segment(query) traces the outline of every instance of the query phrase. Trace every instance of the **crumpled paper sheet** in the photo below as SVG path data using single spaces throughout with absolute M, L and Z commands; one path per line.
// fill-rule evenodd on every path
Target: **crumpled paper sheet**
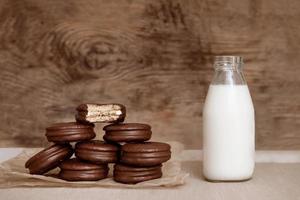
M 23 187 L 110 187 L 133 188 L 162 187 L 172 187 L 184 184 L 186 178 L 190 175 L 187 173 L 182 171 L 181 166 L 179 159 L 180 152 L 183 150 L 183 145 L 177 142 L 168 142 L 171 146 L 172 156 L 171 160 L 163 164 L 163 169 L 162 167 L 163 175 L 161 178 L 143 182 L 134 185 L 118 183 L 112 180 L 112 165 L 110 165 L 110 173 L 108 178 L 102 180 L 96 181 L 72 182 L 65 181 L 60 179 L 56 178 L 56 174 L 58 174 L 59 170 L 58 168 L 52 170 L 45 175 L 32 175 L 28 173 L 28 169 L 24 167 L 25 163 L 30 157 L 42 149 L 35 148 L 26 149 L 20 154 L 16 157 L 9 160 L 5 162 L 0 165 L 0 188 Z

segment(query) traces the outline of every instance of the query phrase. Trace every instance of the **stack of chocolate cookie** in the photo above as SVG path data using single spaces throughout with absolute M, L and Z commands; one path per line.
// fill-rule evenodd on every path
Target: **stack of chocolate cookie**
M 114 180 L 118 182 L 132 184 L 161 177 L 162 173 L 161 168 L 163 163 L 170 159 L 171 155 L 170 147 L 167 143 L 151 142 L 144 142 L 151 138 L 151 128 L 148 124 L 130 123 L 122 123 L 126 115 L 126 110 L 124 106 L 120 104 L 83 104 L 77 107 L 76 122 L 72 122 L 55 124 L 50 127 L 46 128 L 46 136 L 49 142 L 53 142 L 54 144 L 38 153 L 28 160 L 25 165 L 31 174 L 43 174 L 57 167 L 61 169 L 57 177 L 69 181 L 96 181 L 107 177 L 109 169 L 108 164 L 115 163 L 113 172 Z M 96 140 L 92 140 L 96 135 L 94 131 L 94 123 L 112 123 L 103 128 L 105 132 L 104 141 Z M 71 157 L 75 151 L 75 159 Z M 75 143 L 74 148 L 69 143 Z
M 103 130 L 105 131 L 104 140 L 110 143 L 116 143 L 121 145 L 121 152 L 120 156 L 119 161 L 114 167 L 114 180 L 118 182 L 134 184 L 143 181 L 144 181 L 162 177 L 162 170 L 161 172 L 162 163 L 170 159 L 171 156 L 170 145 L 165 143 L 153 142 L 144 142 L 151 138 L 152 131 L 150 126 L 146 124 L 130 123 L 123 123 L 121 124 L 111 124 L 104 127 Z

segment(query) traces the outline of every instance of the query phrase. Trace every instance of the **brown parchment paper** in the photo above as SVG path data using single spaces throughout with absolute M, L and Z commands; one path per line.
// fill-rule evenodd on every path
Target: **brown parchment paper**
M 60 179 L 56 178 L 56 174 L 60 171 L 58 168 L 52 170 L 45 175 L 32 175 L 28 173 L 28 169 L 24 167 L 26 161 L 34 154 L 42 149 L 37 148 L 25 149 L 22 153 L 15 157 L 5 162 L 0 165 L 0 188 L 23 187 L 112 187 L 135 188 L 160 187 L 171 187 L 181 185 L 185 183 L 185 179 L 190 175 L 187 173 L 182 171 L 180 162 L 178 158 L 179 154 L 183 149 L 183 145 L 177 142 L 168 142 L 171 146 L 172 154 L 172 158 L 168 162 L 164 163 L 162 168 L 163 174 L 161 178 L 143 182 L 133 185 L 117 183 L 112 178 L 112 165 L 110 165 L 110 173 L 108 178 L 102 180 L 96 181 L 72 182 L 65 181 Z

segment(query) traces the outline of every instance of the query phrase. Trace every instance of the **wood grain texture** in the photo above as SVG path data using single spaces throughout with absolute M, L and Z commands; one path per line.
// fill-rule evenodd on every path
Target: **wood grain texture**
M 201 113 L 204 100 L 213 72 L 211 64 L 214 55 L 229 54 L 237 54 L 245 57 L 245 75 L 251 91 L 256 111 L 256 140 L 258 149 L 300 149 L 300 70 L 299 66 L 300 38 L 300 2 L 295 0 L 264 1 L 238 0 L 219 1 L 207 0 L 169 0 L 147 1 L 143 0 L 131 1 L 124 0 L 118 1 L 92 0 L 64 1 L 28 0 L 18 1 L 0 0 L 0 113 L 0 146 L 41 146 L 46 144 L 44 129 L 49 123 L 74 120 L 75 106 L 83 102 L 95 102 L 99 103 L 118 102 L 127 105 L 128 114 L 127 121 L 151 123 L 153 130 L 153 140 L 158 139 L 164 141 L 176 140 L 184 143 L 187 148 L 201 148 Z M 101 126 L 96 126 L 101 138 Z

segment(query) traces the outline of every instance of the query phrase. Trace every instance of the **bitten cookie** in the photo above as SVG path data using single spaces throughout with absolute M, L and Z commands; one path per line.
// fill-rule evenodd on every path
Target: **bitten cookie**
M 165 143 L 155 142 L 147 142 L 143 143 L 131 143 L 123 145 L 121 149 L 121 157 L 120 162 L 126 164 L 136 166 L 154 166 L 162 163 L 165 162 L 171 158 L 171 156 L 170 145 Z
M 82 160 L 90 161 L 90 162 L 98 164 L 109 163 L 113 163 L 117 161 L 118 159 L 118 153 L 119 147 L 113 144 L 109 144 L 102 141 L 96 140 L 91 140 L 93 141 L 80 142 L 75 145 L 75 153 L 76 157 Z
M 125 106 L 121 104 L 117 104 L 113 103 L 114 104 L 83 104 L 79 105 L 76 109 L 77 113 L 75 117 L 77 121 L 84 122 L 88 122 L 93 123 L 97 122 L 108 123 L 112 123 L 123 122 L 125 118 L 126 114 L 126 110 Z
M 107 164 L 102 165 L 79 161 L 79 160 L 75 158 L 64 161 L 59 166 L 61 170 L 59 174 L 59 177 L 64 180 L 71 181 L 94 181 L 103 179 L 107 177 L 108 172 L 109 168 L 108 168 Z
M 94 138 L 96 135 L 94 131 L 94 125 L 92 124 L 81 124 L 77 122 L 69 122 L 67 123 L 59 123 L 55 124 L 50 127 L 46 128 L 46 135 L 47 139 L 49 142 L 60 143 L 74 142 L 83 141 L 89 140 Z
M 128 184 L 135 184 L 141 182 L 159 178 L 162 176 L 162 172 L 161 167 L 163 165 L 159 165 L 151 167 L 137 167 L 129 166 L 121 164 L 116 164 L 114 167 L 113 177 L 115 181 Z
M 73 153 L 73 152 L 72 148 L 70 144 L 64 144 L 62 145 L 56 144 L 53 145 L 39 152 L 32 157 L 25 163 L 25 167 L 29 169 L 31 175 L 32 174 L 43 174 L 53 169 L 59 165 L 61 161 L 65 160 L 71 157 Z
M 105 134 L 103 138 L 105 141 L 114 142 L 141 142 L 146 141 L 150 139 L 152 134 L 151 127 L 150 125 L 137 123 L 123 123 L 119 124 L 111 124 L 104 127 L 103 129 L 105 132 Z

